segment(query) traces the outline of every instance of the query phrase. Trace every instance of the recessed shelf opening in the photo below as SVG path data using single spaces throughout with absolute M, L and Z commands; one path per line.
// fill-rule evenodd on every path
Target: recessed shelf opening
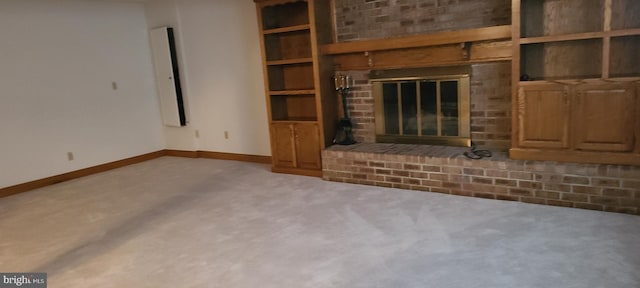
M 296 31 L 291 32 L 265 35 L 265 42 L 266 56 L 268 61 L 302 58 L 311 58 L 311 43 L 309 31 Z
M 262 13 L 263 29 L 274 29 L 291 26 L 309 24 L 308 3 L 303 1 L 298 2 L 289 3 L 262 8 Z
M 640 28 L 640 1 L 636 0 L 612 0 L 612 20 L 611 27 L 613 30 L 628 29 L 636 29 Z
M 315 95 L 276 95 L 271 97 L 272 121 L 316 121 L 317 117 Z
M 640 36 L 630 36 L 626 37 L 615 37 L 611 38 L 610 65 L 610 77 L 640 77 L 640 57 L 638 54 L 640 50 Z
M 569 34 L 575 33 L 596 32 L 603 30 L 604 8 L 604 1 L 600 0 L 573 0 L 551 1 L 529 0 L 521 0 L 521 37 L 534 37 Z
M 602 75 L 602 39 L 589 39 L 587 40 L 567 41 L 529 44 L 521 46 L 520 72 L 520 76 L 527 75 L 529 80 L 542 80 L 565 79 L 588 78 L 600 78 Z
M 301 64 L 281 65 L 268 67 L 269 83 L 269 90 L 273 91 L 288 90 L 310 90 L 314 89 L 313 67 L 312 63 L 305 63 Z

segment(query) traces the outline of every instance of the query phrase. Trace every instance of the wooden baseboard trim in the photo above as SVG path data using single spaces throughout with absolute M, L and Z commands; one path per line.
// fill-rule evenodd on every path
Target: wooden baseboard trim
M 231 160 L 249 162 L 264 164 L 271 164 L 272 160 L 270 156 L 250 155 L 244 154 L 226 153 L 218 152 L 202 151 L 198 151 L 199 157 L 203 158 L 225 160 Z
M 166 156 L 183 157 L 186 158 L 199 158 L 199 152 L 197 151 L 193 151 L 173 150 L 165 150 L 166 154 Z
M 202 151 L 193 151 L 171 150 L 166 149 L 116 161 L 103 164 L 65 173 L 3 188 L 0 188 L 0 198 L 32 190 L 86 176 L 138 163 L 150 160 L 164 156 L 170 156 L 190 158 L 204 158 L 226 160 L 230 160 L 259 163 L 264 164 L 271 164 L 271 156 L 250 155 L 229 153 Z
M 15 185 L 4 188 L 0 188 L 0 198 L 16 194 L 51 185 L 70 180 L 98 173 L 146 161 L 167 155 L 166 150 L 161 150 L 159 151 L 153 152 L 120 160 L 103 164 L 82 169 L 33 181 Z
M 224 160 L 230 160 L 237 161 L 250 162 L 264 164 L 271 164 L 272 158 L 269 156 L 252 155 L 246 154 L 226 153 L 222 152 L 202 151 L 194 151 L 172 150 L 165 150 L 167 156 L 183 157 L 190 158 L 202 158 Z

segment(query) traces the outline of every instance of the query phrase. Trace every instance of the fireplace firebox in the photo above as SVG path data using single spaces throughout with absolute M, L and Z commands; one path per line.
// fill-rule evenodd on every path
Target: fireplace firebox
M 471 146 L 470 119 L 470 67 L 465 66 L 460 67 L 426 68 L 372 71 L 370 77 L 373 93 L 375 112 L 376 142 L 391 143 L 403 143 L 460 146 Z

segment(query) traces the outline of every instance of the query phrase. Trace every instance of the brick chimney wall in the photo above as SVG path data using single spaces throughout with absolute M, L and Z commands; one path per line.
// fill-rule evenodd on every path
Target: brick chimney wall
M 335 10 L 338 42 L 385 38 L 475 28 L 504 25 L 511 25 L 511 0 L 505 0 L 371 0 L 335 0 Z
M 335 0 L 338 42 L 395 37 L 419 34 L 511 24 L 511 0 L 501 0 L 475 1 L 471 0 Z M 472 64 L 471 87 L 471 123 L 472 141 L 482 148 L 505 151 L 510 147 L 511 113 L 510 81 L 511 67 L 510 62 Z M 355 126 L 354 133 L 357 141 L 363 143 L 375 143 L 374 104 L 368 77 L 369 71 L 339 71 L 352 75 L 357 82 L 348 100 L 350 115 Z

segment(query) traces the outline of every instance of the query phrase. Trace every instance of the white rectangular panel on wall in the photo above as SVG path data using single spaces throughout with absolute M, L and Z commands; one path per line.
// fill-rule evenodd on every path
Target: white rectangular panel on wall
M 162 117 L 164 125 L 178 127 L 186 125 L 186 118 L 180 81 L 173 29 L 169 27 L 162 27 L 160 28 L 152 29 L 150 33 L 151 46 L 153 57 L 156 82 L 158 93 Z

